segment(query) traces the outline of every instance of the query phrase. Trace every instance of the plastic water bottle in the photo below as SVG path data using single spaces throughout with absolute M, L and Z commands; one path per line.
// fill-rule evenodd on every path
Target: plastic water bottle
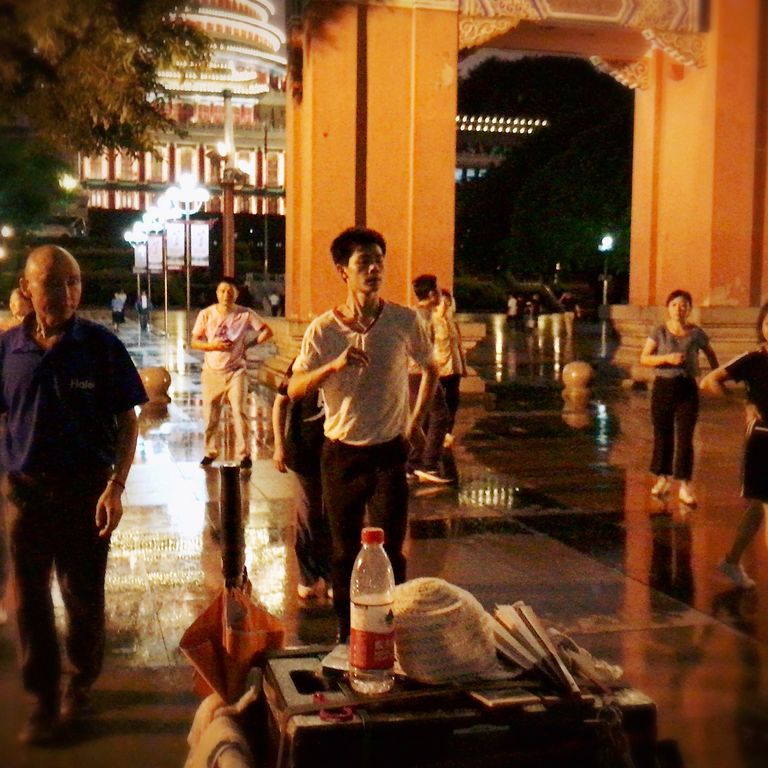
M 393 610 L 394 588 L 394 576 L 391 564 L 383 546 L 385 533 L 381 528 L 367 527 L 362 530 L 362 548 L 356 559 L 352 573 L 350 591 L 351 628 L 349 654 L 349 677 L 352 688 L 359 693 L 368 694 L 386 693 L 394 685 L 394 619 Z

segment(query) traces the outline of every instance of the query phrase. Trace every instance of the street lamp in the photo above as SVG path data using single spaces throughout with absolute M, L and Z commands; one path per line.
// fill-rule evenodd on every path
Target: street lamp
M 201 209 L 204 203 L 208 201 L 210 197 L 208 190 L 202 187 L 197 186 L 194 177 L 186 174 L 181 177 L 179 184 L 168 189 L 165 196 L 170 204 L 185 218 L 185 237 L 184 258 L 186 277 L 186 338 L 189 343 L 191 329 L 190 324 L 191 292 L 191 232 L 190 217 Z
M 135 249 L 142 245 L 146 248 L 144 252 L 147 277 L 147 295 L 148 303 L 150 299 L 149 270 L 148 247 L 148 233 L 145 224 L 141 221 L 136 221 L 131 229 L 124 232 L 124 239 Z M 141 303 L 140 273 L 136 272 L 137 286 L 137 302 Z
M 598 249 L 604 256 L 603 272 L 602 276 L 603 288 L 602 304 L 603 308 L 602 313 L 603 314 L 601 326 L 601 345 L 600 354 L 604 359 L 607 355 L 608 317 L 608 257 L 614 245 L 614 237 L 608 233 L 602 236 Z
M 608 256 L 614 245 L 614 237 L 608 233 L 602 236 L 600 244 L 598 246 L 598 250 L 604 254 L 604 265 L 602 278 L 603 286 L 603 291 L 602 304 L 607 307 L 608 289 Z
M 269 172 L 268 149 L 268 123 L 265 119 L 264 126 L 264 161 L 263 184 L 265 192 L 264 201 L 263 235 L 264 239 L 264 274 L 265 286 L 268 279 L 268 271 L 269 267 L 268 263 L 269 245 L 269 223 L 268 219 L 269 211 L 269 197 L 267 193 L 268 187 Z
M 166 229 L 167 221 L 175 217 L 177 213 L 166 196 L 161 196 L 155 206 L 150 206 L 142 218 L 143 223 L 148 233 L 161 234 L 162 250 L 162 266 L 164 285 L 164 336 L 168 335 L 168 274 Z
M 13 227 L 10 225 L 2 225 L 0 228 L 0 259 L 5 259 L 9 254 L 9 249 L 6 244 L 6 241 L 13 237 L 15 233 Z

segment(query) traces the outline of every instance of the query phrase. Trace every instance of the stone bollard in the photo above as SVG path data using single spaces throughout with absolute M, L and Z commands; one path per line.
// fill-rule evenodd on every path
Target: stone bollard
M 164 367 L 156 366 L 141 368 L 139 373 L 149 399 L 147 406 L 153 407 L 166 406 L 171 402 L 171 398 L 168 396 L 167 391 L 171 383 L 171 378 L 170 374 Z
M 563 386 L 562 396 L 564 403 L 563 412 L 563 419 L 570 427 L 581 428 L 588 426 L 590 422 L 589 405 L 591 394 L 590 384 L 594 374 L 592 366 L 583 361 L 573 361 L 564 366 L 562 374 Z

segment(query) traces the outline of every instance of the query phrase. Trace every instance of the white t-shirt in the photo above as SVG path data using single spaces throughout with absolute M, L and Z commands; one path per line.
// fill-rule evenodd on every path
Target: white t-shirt
M 414 310 L 387 302 L 376 320 L 364 334 L 351 330 L 331 310 L 314 319 L 305 332 L 300 353 L 294 363 L 294 371 L 305 372 L 314 370 L 332 361 L 351 345 L 361 348 L 369 354 L 370 362 L 366 368 L 351 366 L 326 378 L 321 387 L 325 404 L 325 434 L 328 439 L 337 440 L 353 445 L 373 445 L 391 440 L 405 432 L 409 415 L 408 378 L 408 357 L 424 366 L 432 361 L 432 347 L 425 324 L 418 319 Z
M 233 342 L 231 347 L 224 351 L 206 351 L 204 355 L 204 367 L 209 370 L 218 371 L 232 371 L 245 367 L 245 339 L 249 330 L 259 332 L 265 327 L 265 323 L 257 313 L 245 307 L 235 305 L 230 313 L 223 315 L 219 312 L 216 305 L 212 305 L 200 311 L 196 319 L 191 335 L 212 343 L 215 339 L 227 339 Z

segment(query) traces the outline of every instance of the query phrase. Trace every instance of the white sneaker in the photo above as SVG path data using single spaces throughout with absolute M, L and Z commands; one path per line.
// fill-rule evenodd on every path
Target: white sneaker
M 697 505 L 697 501 L 691 490 L 689 485 L 683 481 L 680 486 L 678 496 L 679 501 L 683 504 L 690 507 L 694 507 Z
M 732 563 L 724 560 L 720 562 L 718 567 L 722 574 L 723 574 L 741 588 L 748 589 L 755 587 L 757 582 L 750 578 L 742 566 L 738 563 Z
M 323 579 L 319 579 L 311 585 L 297 584 L 297 594 L 300 600 L 312 600 L 325 595 L 325 584 Z
M 660 475 L 651 490 L 651 495 L 658 498 L 663 498 L 669 493 L 672 484 L 670 478 L 664 475 Z
M 450 484 L 453 480 L 443 475 L 438 471 L 436 470 L 416 469 L 414 473 L 418 479 L 422 482 L 437 484 Z

